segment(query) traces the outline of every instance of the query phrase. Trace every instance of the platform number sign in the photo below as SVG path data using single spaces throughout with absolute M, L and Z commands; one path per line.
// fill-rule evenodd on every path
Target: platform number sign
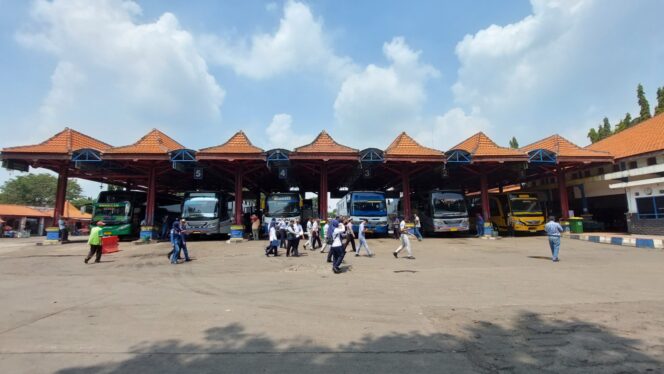
M 288 169 L 286 168 L 279 168 L 278 173 L 279 179 L 287 179 L 288 175 Z
M 203 170 L 202 168 L 195 168 L 194 171 L 194 179 L 197 180 L 202 180 L 204 175 Z
M 371 169 L 367 168 L 363 169 L 363 177 L 366 178 L 370 178 L 371 176 Z

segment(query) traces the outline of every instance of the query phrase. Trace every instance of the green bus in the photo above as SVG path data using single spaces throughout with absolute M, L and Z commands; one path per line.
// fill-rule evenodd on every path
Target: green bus
M 140 235 L 141 223 L 145 217 L 147 197 L 146 192 L 136 191 L 101 191 L 97 200 L 93 205 L 92 220 L 92 225 L 99 221 L 103 221 L 105 225 L 102 232 L 106 236 L 118 236 L 122 238 L 137 237 Z M 162 222 L 165 215 L 177 217 L 180 211 L 180 200 L 172 196 L 157 196 L 154 221 L 156 225 Z

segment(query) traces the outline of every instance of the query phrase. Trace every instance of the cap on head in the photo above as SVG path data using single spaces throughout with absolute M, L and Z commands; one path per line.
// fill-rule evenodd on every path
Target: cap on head
M 102 221 L 98 221 L 97 224 L 97 226 L 105 226 L 105 223 Z

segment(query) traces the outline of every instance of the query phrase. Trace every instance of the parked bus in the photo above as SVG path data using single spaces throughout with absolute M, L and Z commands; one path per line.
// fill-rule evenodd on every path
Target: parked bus
M 413 210 L 417 212 L 420 218 L 422 229 L 425 233 L 454 232 L 465 232 L 469 231 L 469 215 L 465 197 L 462 191 L 454 190 L 440 190 L 436 189 L 423 193 L 413 194 L 412 201 Z
M 299 192 L 287 192 L 285 193 L 271 193 L 266 196 L 264 213 L 263 218 L 263 227 L 265 232 L 267 232 L 268 225 L 274 218 L 278 221 L 284 219 L 288 220 L 296 218 L 302 218 L 302 206 L 303 202 Z
M 105 225 L 103 231 L 104 235 L 110 235 L 122 237 L 138 237 L 140 232 L 140 224 L 145 218 L 147 195 L 145 192 L 137 191 L 101 191 L 97 200 L 93 205 L 93 217 L 92 221 L 93 225 L 99 221 L 104 221 Z M 173 196 L 165 196 L 157 195 L 154 223 L 162 222 L 163 217 L 167 215 L 176 217 L 179 213 L 180 209 L 180 200 Z
M 229 234 L 232 221 L 232 209 L 234 200 L 227 192 L 213 191 L 190 191 L 185 193 L 182 203 L 182 218 L 187 220 L 187 226 L 192 234 L 212 235 L 225 234 Z
M 491 194 L 489 197 L 489 205 L 491 213 L 490 219 L 493 224 L 500 231 L 529 232 L 532 233 L 544 231 L 545 219 L 542 207 L 536 193 L 519 192 L 515 193 Z
M 352 218 L 354 232 L 359 229 L 360 220 L 366 219 L 368 222 L 366 226 L 367 232 L 382 235 L 386 235 L 388 231 L 388 217 L 386 201 L 384 192 L 374 191 L 354 191 L 348 193 L 337 202 L 337 214 L 341 216 L 346 216 Z

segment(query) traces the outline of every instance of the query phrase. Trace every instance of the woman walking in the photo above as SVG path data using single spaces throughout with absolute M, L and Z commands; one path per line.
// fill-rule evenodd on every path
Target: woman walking
M 332 269 L 335 274 L 337 274 L 341 272 L 340 266 L 343 260 L 345 252 L 343 251 L 342 237 L 346 229 L 343 223 L 337 222 L 336 228 L 334 228 L 332 235 L 333 239 L 332 242 L 332 246 L 330 252 L 332 255 Z
M 279 241 L 277 237 L 276 225 L 274 219 L 270 223 L 268 231 L 269 240 L 269 244 L 267 248 L 265 254 L 267 258 L 272 253 L 275 257 L 278 256 L 278 251 Z

